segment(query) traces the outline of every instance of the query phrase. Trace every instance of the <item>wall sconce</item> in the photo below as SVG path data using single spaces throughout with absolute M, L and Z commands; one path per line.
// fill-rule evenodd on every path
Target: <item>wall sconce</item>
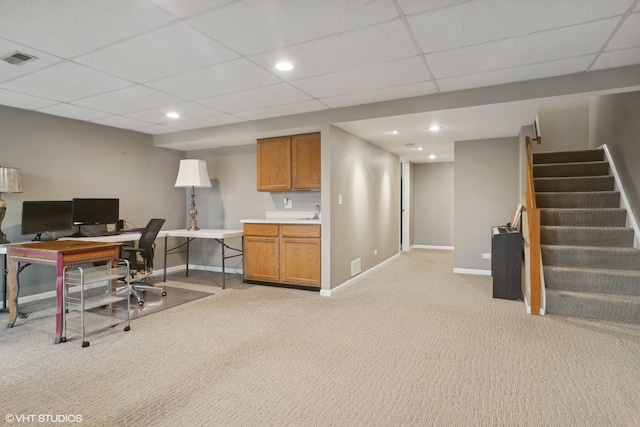
M 10 243 L 6 238 L 6 234 L 2 232 L 1 225 L 6 213 L 6 203 L 2 198 L 2 193 L 22 193 L 22 188 L 21 173 L 20 169 L 14 168 L 0 167 L 0 244 L 6 243 Z
M 189 212 L 191 219 L 189 231 L 199 230 L 196 219 L 197 213 L 195 201 L 195 188 L 212 187 L 208 172 L 206 162 L 203 160 L 191 159 L 182 159 L 180 163 L 177 179 L 174 186 L 179 187 L 187 188 L 191 187 L 191 208 Z

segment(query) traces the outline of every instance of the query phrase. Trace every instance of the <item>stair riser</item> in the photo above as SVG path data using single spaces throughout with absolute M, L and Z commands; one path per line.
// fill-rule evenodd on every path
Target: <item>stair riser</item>
M 597 176 L 599 177 L 571 178 L 540 178 L 534 179 L 535 192 L 568 192 L 605 191 L 613 191 L 614 187 L 614 176 Z
M 541 248 L 543 264 L 568 267 L 593 268 L 633 270 L 640 270 L 640 250 L 632 249 L 606 250 L 609 248 L 566 247 L 550 246 L 544 245 Z
M 598 319 L 617 322 L 640 324 L 640 305 L 637 301 L 633 300 L 625 302 L 615 302 L 604 300 L 595 300 L 592 298 L 583 298 L 558 294 L 551 291 L 546 293 L 546 312 L 549 314 L 557 314 L 567 316 Z
M 573 177 L 596 176 L 609 175 L 609 166 L 607 162 L 599 162 L 597 163 L 584 163 L 556 164 L 534 165 L 533 170 L 534 178 L 549 177 Z
M 629 228 L 618 229 L 613 227 L 605 228 L 583 229 L 547 227 L 542 226 L 541 229 L 540 240 L 541 244 L 554 245 L 596 246 L 603 247 L 633 247 L 634 234 L 633 229 Z
M 600 149 L 595 149 L 593 150 L 582 150 L 559 152 L 543 152 L 533 153 L 533 163 L 536 164 L 559 163 L 580 162 L 602 161 L 605 160 L 604 150 Z
M 545 289 L 552 289 L 576 292 L 582 292 L 636 296 L 640 297 L 640 271 L 634 272 L 636 275 L 618 275 L 607 271 L 581 270 L 573 270 L 569 271 L 548 266 L 544 268 Z
M 578 226 L 601 227 L 624 227 L 626 224 L 626 210 L 622 209 L 614 209 L 604 210 L 598 209 L 590 210 L 568 209 L 540 209 L 541 225 L 558 226 Z
M 620 193 L 615 192 L 573 193 L 560 192 L 556 193 L 537 193 L 536 198 L 537 208 L 616 208 L 620 206 Z

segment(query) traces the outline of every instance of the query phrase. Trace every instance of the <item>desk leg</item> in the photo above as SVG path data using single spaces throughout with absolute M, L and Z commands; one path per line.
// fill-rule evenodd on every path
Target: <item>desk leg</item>
M 163 282 L 166 282 L 167 268 L 167 253 L 168 249 L 167 242 L 168 236 L 165 236 L 165 240 L 164 257 L 164 265 Z
M 225 246 L 224 239 L 221 239 L 220 241 L 222 248 L 221 247 L 222 259 L 222 289 L 225 289 L 225 281 L 226 277 L 225 266 Z
M 186 247 L 186 252 L 187 256 L 186 259 L 186 277 L 190 276 L 189 275 L 189 252 L 190 238 L 187 238 Z
M 11 328 L 14 324 L 17 317 L 18 311 L 18 298 L 19 288 L 17 274 L 18 276 L 18 262 L 14 260 L 7 256 L 7 273 L 8 279 L 9 301 L 9 319 L 7 324 L 7 328 Z
M 54 343 L 57 344 L 64 341 L 63 337 L 64 316 L 63 309 L 64 311 L 63 280 L 63 266 L 59 259 L 57 264 L 56 287 L 56 333 Z

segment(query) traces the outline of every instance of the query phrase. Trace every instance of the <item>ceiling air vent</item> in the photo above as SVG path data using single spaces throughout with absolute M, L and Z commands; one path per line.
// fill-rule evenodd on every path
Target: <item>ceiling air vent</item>
M 21 65 L 27 62 L 38 58 L 36 57 L 22 52 L 16 51 L 9 55 L 0 58 L 4 61 L 9 63 L 13 65 Z

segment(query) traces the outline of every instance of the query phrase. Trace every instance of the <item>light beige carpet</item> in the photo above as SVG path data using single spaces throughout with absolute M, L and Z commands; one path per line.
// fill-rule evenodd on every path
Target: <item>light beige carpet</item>
M 7 414 L 80 414 L 85 426 L 411 426 L 640 426 L 640 327 L 551 316 L 536 317 L 525 314 L 522 302 L 491 299 L 491 277 L 452 274 L 452 253 L 418 250 L 399 256 L 383 268 L 325 299 L 314 292 L 243 284 L 239 279 L 227 280 L 227 290 L 221 290 L 204 271 L 201 284 L 177 285 L 198 288 L 213 286 L 215 295 L 132 321 L 131 331 L 110 330 L 91 337 L 91 346 L 83 349 L 71 343 L 52 345 L 52 317 L 35 313 L 0 334 L 0 374 L 5 391 L 0 396 L 0 407 Z

